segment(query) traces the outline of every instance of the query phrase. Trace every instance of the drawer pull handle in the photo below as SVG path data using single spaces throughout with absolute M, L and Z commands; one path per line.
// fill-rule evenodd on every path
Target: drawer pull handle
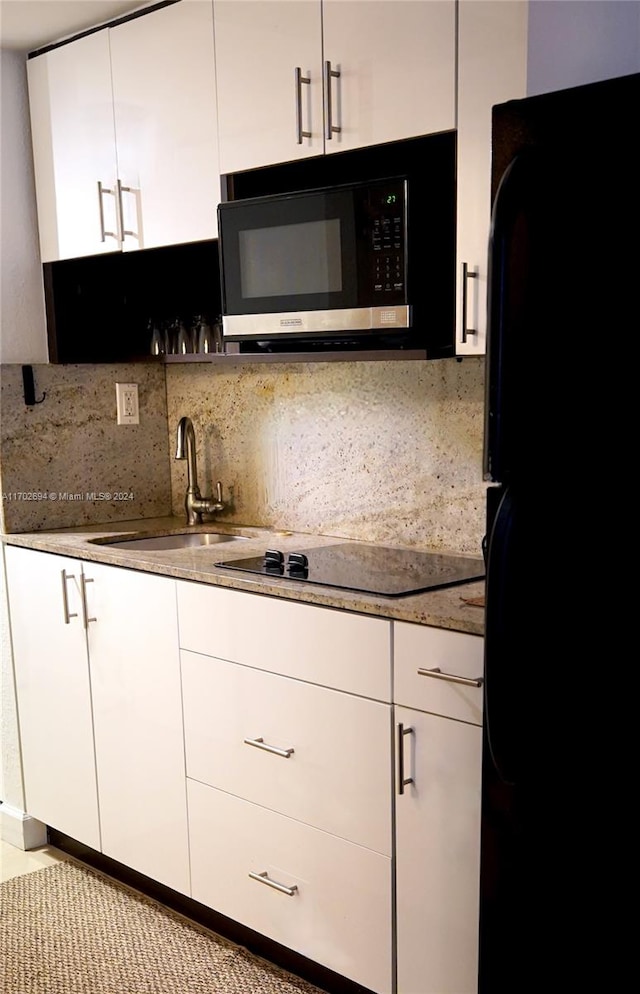
M 266 885 L 288 896 L 292 897 L 297 893 L 298 889 L 297 885 L 287 886 L 269 878 L 267 872 L 257 873 L 250 870 L 249 875 L 250 878 Z
M 483 685 L 483 677 L 473 678 L 467 678 L 452 674 L 441 672 L 440 668 L 427 669 L 419 668 L 417 672 L 419 676 L 428 676 L 450 682 L 478 688 Z
M 404 748 L 404 736 L 414 733 L 413 727 L 404 727 L 403 723 L 398 723 L 398 791 L 399 795 L 403 795 L 405 786 L 414 783 L 413 777 L 405 777 Z
M 278 756 L 288 759 L 294 752 L 293 748 L 284 749 L 265 743 L 263 737 L 252 739 L 247 737 L 243 740 L 245 744 L 258 748 Z

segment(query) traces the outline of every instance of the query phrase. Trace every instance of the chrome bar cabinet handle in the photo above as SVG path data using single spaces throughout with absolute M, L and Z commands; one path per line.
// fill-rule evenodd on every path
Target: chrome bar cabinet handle
M 287 886 L 268 877 L 268 873 L 266 871 L 259 873 L 250 871 L 248 875 L 252 879 L 264 884 L 288 896 L 293 897 L 297 893 L 298 889 L 297 885 Z
M 66 584 L 68 580 L 76 579 L 73 574 L 67 574 L 65 569 L 61 570 L 62 586 L 63 610 L 65 624 L 69 624 L 72 617 L 77 617 L 77 613 L 69 613 L 68 593 Z
M 413 777 L 405 777 L 404 750 L 404 737 L 414 732 L 413 727 L 404 727 L 403 723 L 398 723 L 398 791 L 399 795 L 403 795 L 405 786 L 414 783 Z
M 483 685 L 483 677 L 473 678 L 468 678 L 452 674 L 442 672 L 438 667 L 430 669 L 425 669 L 419 668 L 416 673 L 420 676 L 426 676 L 442 680 L 449 682 L 478 688 Z
M 121 241 L 119 233 L 105 230 L 103 196 L 106 194 L 116 197 L 116 192 L 114 189 L 103 187 L 101 181 L 98 181 L 99 215 L 100 225 L 101 241 L 105 242 L 107 237 L 115 238 L 119 242 Z M 116 206 L 116 214 L 117 212 L 117 204 Z
M 467 288 L 467 281 L 470 279 L 478 279 L 478 273 L 474 270 L 470 271 L 466 262 L 462 262 L 462 307 L 461 330 L 461 342 L 466 344 L 468 335 L 477 335 L 477 329 L 471 329 L 467 327 L 467 313 L 468 309 Z
M 284 749 L 265 743 L 263 737 L 257 738 L 246 738 L 243 740 L 245 744 L 258 748 L 278 756 L 288 759 L 294 752 L 293 748 Z
M 83 615 L 83 624 L 85 629 L 87 629 L 90 622 L 97 622 L 97 617 L 88 617 L 88 612 L 86 592 L 86 584 L 94 582 L 93 578 L 88 578 L 81 574 L 81 599 Z
M 326 121 L 325 138 L 330 141 L 335 133 L 340 133 L 342 128 L 333 125 L 332 114 L 332 93 L 331 82 L 332 78 L 340 78 L 341 74 L 340 71 L 333 70 L 330 61 L 324 61 L 324 83 L 325 95 Z
M 117 183 L 117 196 L 119 211 L 121 238 L 123 241 L 125 236 L 138 237 L 136 232 L 124 228 L 124 213 L 122 195 L 123 192 L 135 194 L 137 191 L 133 188 L 128 186 L 124 186 L 118 178 Z
M 303 138 L 312 138 L 311 131 L 303 131 L 302 110 L 302 84 L 310 85 L 311 81 L 310 76 L 303 76 L 301 67 L 295 67 L 295 74 L 296 111 L 296 124 L 297 144 L 302 144 Z

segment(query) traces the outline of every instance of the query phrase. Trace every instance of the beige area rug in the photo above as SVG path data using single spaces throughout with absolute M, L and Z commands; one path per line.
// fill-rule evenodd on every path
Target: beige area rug
M 65 862 L 13 878 L 0 885 L 0 991 L 4 994 L 320 994 L 318 989 L 192 923 L 148 898 L 75 863 Z

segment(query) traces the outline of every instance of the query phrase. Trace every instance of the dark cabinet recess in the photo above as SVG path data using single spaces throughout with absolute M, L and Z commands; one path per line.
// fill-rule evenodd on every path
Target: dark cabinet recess
M 220 283 L 217 239 L 181 245 L 126 253 L 116 253 L 47 263 L 43 265 L 50 361 L 56 363 L 81 363 L 114 362 L 150 359 L 149 320 L 163 323 L 177 317 L 189 322 L 194 316 L 202 314 L 214 320 L 220 311 Z

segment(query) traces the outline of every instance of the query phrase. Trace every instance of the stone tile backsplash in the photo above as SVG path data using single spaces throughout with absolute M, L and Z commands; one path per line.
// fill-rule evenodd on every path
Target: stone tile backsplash
M 484 395 L 484 361 L 471 358 L 466 360 L 271 364 L 245 364 L 223 368 L 199 364 L 169 365 L 166 369 L 170 459 L 174 513 L 182 514 L 186 479 L 186 463 L 174 461 L 176 426 L 183 414 L 192 417 L 196 435 L 201 492 L 210 494 L 218 478 L 222 481 L 225 501 L 231 499 L 230 509 L 219 516 L 227 521 L 390 544 L 480 553 L 485 517 L 485 485 L 482 479 L 482 454 Z
M 219 516 L 229 522 L 368 541 L 479 554 L 485 515 L 485 485 L 482 479 L 484 364 L 480 358 L 467 360 L 270 364 L 176 364 L 165 367 L 152 364 L 34 366 L 37 398 L 46 392 L 44 403 L 25 407 L 20 365 L 0 366 L 0 472 L 3 495 L 3 529 L 10 533 L 183 513 L 187 463 L 174 460 L 176 426 L 181 415 L 191 416 L 196 434 L 200 488 L 209 495 L 220 478 L 229 509 Z M 140 426 L 116 425 L 115 382 L 139 383 Z M 98 499 L 98 493 L 133 493 L 132 500 Z M 19 495 L 48 494 L 47 500 L 29 500 Z
M 44 402 L 27 408 L 24 401 L 21 365 L 0 365 L 0 474 L 2 485 L 2 523 L 4 532 L 23 532 L 170 514 L 171 504 L 164 367 L 151 364 L 85 365 L 41 365 L 33 366 L 37 400 L 45 393 Z M 139 390 L 140 424 L 136 426 L 117 426 L 115 382 L 136 382 Z M 115 499 L 116 494 L 132 494 L 132 499 Z M 47 495 L 45 499 L 31 499 L 38 494 Z

